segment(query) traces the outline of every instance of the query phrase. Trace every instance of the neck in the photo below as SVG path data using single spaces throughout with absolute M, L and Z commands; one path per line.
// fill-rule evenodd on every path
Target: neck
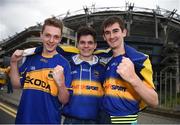
M 124 45 L 123 43 L 121 46 L 114 48 L 112 48 L 113 53 L 113 57 L 114 57 L 125 54 L 125 50 Z
M 93 60 L 93 56 L 85 57 L 81 55 L 79 55 L 79 58 L 84 61 L 92 61 Z
M 42 55 L 46 57 L 53 57 L 56 53 L 57 55 L 57 51 L 52 51 L 54 52 L 48 51 L 43 51 Z

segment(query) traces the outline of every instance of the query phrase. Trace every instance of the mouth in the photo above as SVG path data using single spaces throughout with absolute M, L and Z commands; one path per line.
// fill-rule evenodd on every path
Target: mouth
M 114 43 L 115 45 L 116 41 L 110 41 L 109 43 L 113 45 Z
M 88 49 L 82 49 L 83 52 L 90 52 L 92 50 Z
M 50 48 L 52 48 L 56 45 L 52 44 L 47 44 L 47 46 Z
M 114 43 L 118 40 L 116 39 L 110 39 L 111 44 L 112 43 Z

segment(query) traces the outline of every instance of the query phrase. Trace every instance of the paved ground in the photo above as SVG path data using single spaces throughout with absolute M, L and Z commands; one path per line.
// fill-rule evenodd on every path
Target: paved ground
M 5 86 L 3 90 L 0 90 L 0 100 L 4 101 L 15 106 L 18 106 L 19 105 L 19 101 L 21 96 L 21 90 L 17 90 L 15 89 L 14 88 L 13 93 L 7 93 L 7 90 Z
M 139 114 L 138 123 L 141 124 L 180 124 L 180 112 L 173 112 L 160 109 L 148 109 L 144 111 Z M 21 95 L 21 90 L 14 90 L 14 92 L 9 94 L 9 92 L 8 94 L 6 88 L 2 89 L 4 90 L 0 90 L 0 100 L 8 103 L 12 105 L 13 106 L 17 107 L 18 106 Z M 165 116 L 167 117 L 164 117 Z
M 153 114 L 152 113 L 140 112 L 138 116 L 138 124 L 150 124 L 154 125 L 155 124 L 160 124 L 162 125 L 167 124 L 169 125 L 172 124 L 170 125 L 175 124 L 180 124 L 180 118 L 165 117 L 165 116 Z

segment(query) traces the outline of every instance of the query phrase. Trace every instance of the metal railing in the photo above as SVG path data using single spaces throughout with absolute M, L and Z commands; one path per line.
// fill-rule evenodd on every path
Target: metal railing
M 163 72 L 157 73 L 158 72 L 154 73 L 154 82 L 158 93 L 159 99 L 159 107 L 165 109 L 169 109 L 175 111 L 180 111 L 180 94 L 179 90 L 180 84 L 179 78 L 176 73 L 170 72 Z
M 82 9 L 81 9 L 74 11 L 67 11 L 67 13 L 65 13 L 55 16 L 61 19 L 65 19 L 64 18 L 78 15 L 85 14 L 90 14 L 98 12 L 111 11 L 128 11 L 128 4 L 127 6 L 111 7 L 97 7 L 93 6 L 85 7 Z M 158 7 L 155 9 L 146 8 L 133 6 L 133 12 L 140 12 L 155 13 L 158 15 L 161 15 L 165 17 L 165 18 L 170 15 L 170 13 L 173 11 L 168 10 Z M 180 20 L 180 15 L 176 13 L 175 12 L 173 18 L 179 20 Z

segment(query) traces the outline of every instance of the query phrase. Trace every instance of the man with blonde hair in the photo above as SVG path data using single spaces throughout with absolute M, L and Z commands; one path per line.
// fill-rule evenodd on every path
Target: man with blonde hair
M 42 30 L 40 36 L 42 40 L 43 45 L 43 49 L 41 53 L 34 54 L 27 57 L 25 61 L 18 70 L 18 63 L 23 57 L 23 50 L 16 50 L 11 57 L 10 65 L 11 67 L 10 74 L 12 83 L 14 88 L 21 88 L 23 89 L 21 98 L 16 118 L 16 124 L 61 124 L 61 108 L 62 104 L 66 104 L 69 100 L 69 93 L 67 89 L 71 83 L 70 66 L 68 62 L 61 54 L 57 53 L 56 48 L 60 41 L 62 36 L 63 25 L 61 21 L 53 17 L 54 18 L 49 18 L 44 21 L 44 25 L 42 26 Z

